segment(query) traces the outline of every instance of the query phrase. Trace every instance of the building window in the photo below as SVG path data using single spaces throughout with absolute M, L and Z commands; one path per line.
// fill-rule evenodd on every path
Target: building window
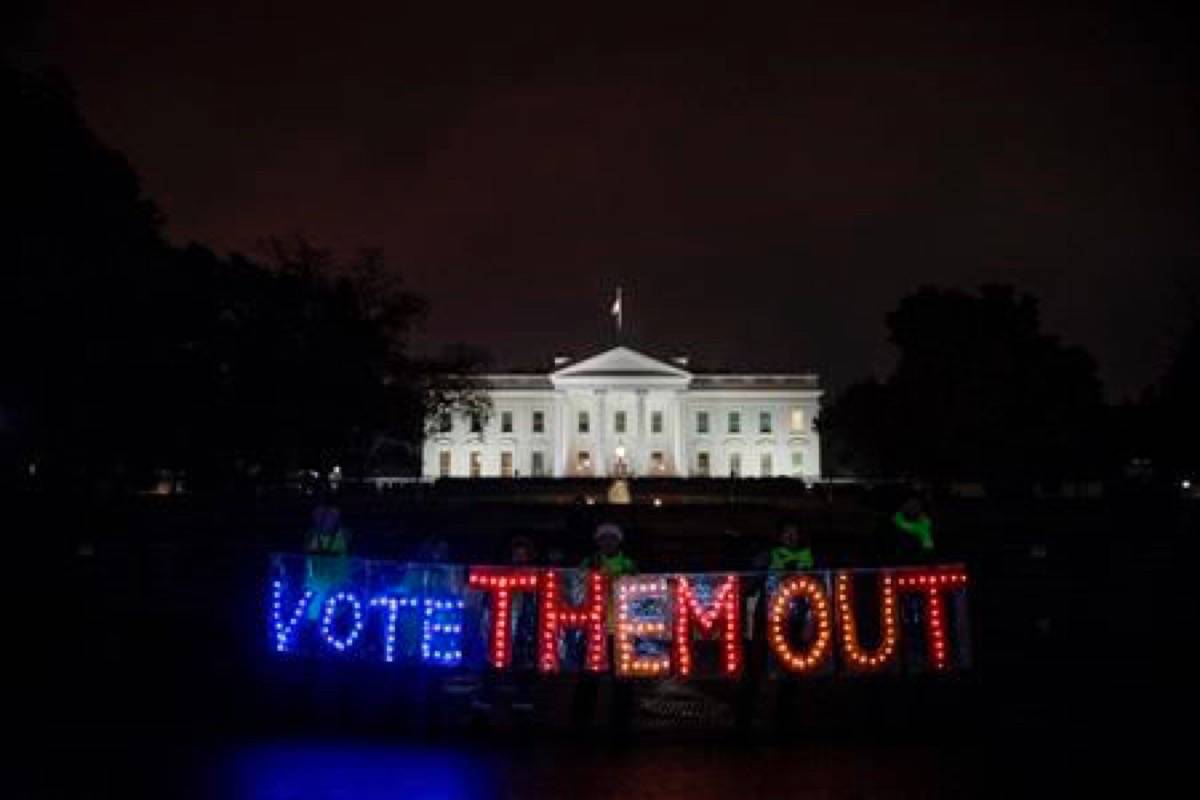
M 513 453 L 510 451 L 503 451 L 501 454 L 501 477 L 506 478 L 513 478 Z
M 742 463 L 741 454 L 736 452 L 729 455 L 729 471 L 731 479 L 741 477 L 742 473 Z
M 708 412 L 702 411 L 697 413 L 696 422 L 696 430 L 698 434 L 707 434 L 709 431 L 709 416 Z
M 473 433 L 481 433 L 483 424 L 481 414 L 470 414 L 470 431 Z
M 439 451 L 438 473 L 440 477 L 449 477 L 451 473 L 452 459 L 451 451 L 447 450 Z
M 728 413 L 728 432 L 732 434 L 736 434 L 741 432 L 740 417 L 740 412 L 733 411 Z
M 540 451 L 534 451 L 531 456 L 531 475 L 534 477 L 544 477 L 546 473 L 545 468 L 545 454 Z
M 761 454 L 760 459 L 760 476 L 765 478 L 773 476 L 773 464 L 772 453 L 766 452 Z
M 585 434 L 589 433 L 590 427 L 590 421 L 588 411 L 580 411 L 578 414 L 578 433 Z
M 661 473 L 665 472 L 665 460 L 664 453 L 660 451 L 654 451 L 651 455 L 651 470 L 656 473 Z
M 578 471 L 583 472 L 590 470 L 591 464 L 590 455 L 588 451 L 579 451 L 577 455 L 577 467 Z
M 794 433 L 804 431 L 804 413 L 802 409 L 798 408 L 791 409 L 790 418 L 790 430 Z
M 439 415 L 438 428 L 440 433 L 448 433 L 452 432 L 453 426 L 453 419 L 451 413 L 442 413 Z
M 772 429 L 772 419 L 770 411 L 764 411 L 759 413 L 759 433 L 771 433 Z
M 473 451 L 470 453 L 469 468 L 469 476 L 472 478 L 479 478 L 481 475 L 481 453 L 478 451 Z
M 513 433 L 513 415 L 511 411 L 503 411 L 501 414 L 501 432 L 506 433 Z
M 791 453 L 791 473 L 793 477 L 802 477 L 804 463 L 802 451 L 796 450 Z
M 532 432 L 539 434 L 544 433 L 545 427 L 545 416 L 543 411 L 534 411 L 532 417 Z
M 663 413 L 660 411 L 653 411 L 651 414 L 651 433 L 656 434 L 661 434 L 663 431 Z
M 626 424 L 627 420 L 625 411 L 616 411 L 614 419 L 614 429 L 617 434 L 622 434 L 626 433 Z
M 710 474 L 710 456 L 708 452 L 699 452 L 697 455 L 697 474 L 701 476 L 708 477 Z

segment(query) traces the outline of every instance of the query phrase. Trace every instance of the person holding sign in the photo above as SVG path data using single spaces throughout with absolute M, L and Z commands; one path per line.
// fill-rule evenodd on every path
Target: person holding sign
M 617 524 L 610 522 L 598 525 L 593 536 L 597 550 L 580 564 L 582 570 L 600 570 L 611 580 L 637 573 L 637 565 L 622 550 L 623 532 Z M 596 676 L 586 672 L 580 679 L 572 704 L 571 716 L 575 727 L 585 727 L 590 723 L 594 714 L 599 688 Z M 627 731 L 633 715 L 633 687 L 626 681 L 616 681 L 614 685 L 610 718 L 613 733 L 619 735 Z M 615 611 L 611 595 L 607 601 L 606 619 L 609 657 L 611 662 L 613 651 L 613 632 L 615 628 Z
M 623 533 L 620 527 L 614 523 L 603 523 L 597 527 L 593 537 L 597 550 L 582 562 L 581 568 L 591 570 L 600 570 L 610 578 L 614 578 L 637 573 L 636 563 L 622 552 Z
M 923 562 L 929 560 L 935 550 L 932 528 L 932 521 L 925 502 L 920 496 L 914 494 L 908 498 L 894 514 L 891 521 L 894 550 L 892 560 L 904 562 Z
M 765 566 L 769 571 L 793 571 L 813 569 L 815 565 L 814 554 L 810 535 L 804 530 L 796 519 L 789 518 L 781 521 L 777 530 L 778 544 L 769 551 Z

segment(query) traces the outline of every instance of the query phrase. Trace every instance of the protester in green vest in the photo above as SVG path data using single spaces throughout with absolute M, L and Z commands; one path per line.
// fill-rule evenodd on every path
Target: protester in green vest
M 777 544 L 769 551 L 766 566 L 770 571 L 790 571 L 814 569 L 815 561 L 811 538 L 796 519 L 789 518 L 781 521 L 777 528 Z
M 923 557 L 932 554 L 935 548 L 932 530 L 932 520 L 921 498 L 915 495 L 907 499 L 892 518 L 892 525 L 899 538 L 899 551 L 903 554 L 915 554 Z
M 582 562 L 581 569 L 599 570 L 612 580 L 637 573 L 637 565 L 622 551 L 623 533 L 619 526 L 611 522 L 598 525 L 593 536 L 597 551 Z M 574 725 L 581 727 L 586 726 L 592 718 L 598 695 L 598 682 L 595 674 L 585 672 L 579 682 L 572 704 L 571 716 Z M 609 715 L 613 732 L 618 735 L 627 730 L 633 716 L 633 701 L 632 682 L 617 680 L 612 690 L 612 705 Z M 606 622 L 610 664 L 613 660 L 615 620 L 615 606 L 610 592 L 607 603 Z
M 325 494 L 311 514 L 311 524 L 306 536 L 305 551 L 309 555 L 308 564 L 307 587 L 317 595 L 317 602 L 311 603 L 308 610 L 310 618 L 315 619 L 325 598 L 348 580 L 349 574 L 347 558 L 349 547 L 349 534 L 342 525 L 340 511 L 331 499 Z
M 583 569 L 599 569 L 611 578 L 634 574 L 638 571 L 635 562 L 622 552 L 623 533 L 620 527 L 613 523 L 604 523 L 597 527 L 593 537 L 597 550 L 580 564 Z
M 306 540 L 306 552 L 312 555 L 332 555 L 343 556 L 348 553 L 348 536 L 341 524 L 340 509 L 329 499 L 324 496 L 311 514 L 311 523 Z

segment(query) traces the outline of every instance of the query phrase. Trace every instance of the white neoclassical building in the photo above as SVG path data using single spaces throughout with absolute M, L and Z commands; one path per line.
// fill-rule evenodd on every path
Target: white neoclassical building
M 717 477 L 791 477 L 813 480 L 820 476 L 820 446 L 814 422 L 821 393 L 815 374 L 718 374 L 687 371 L 685 359 L 658 360 L 621 345 L 581 361 L 556 360 L 556 370 L 547 374 L 494 374 L 483 376 L 493 402 L 493 413 L 487 421 L 447 415 L 438 421 L 438 431 L 425 439 L 422 470 L 425 477 L 602 477 L 606 476 Z

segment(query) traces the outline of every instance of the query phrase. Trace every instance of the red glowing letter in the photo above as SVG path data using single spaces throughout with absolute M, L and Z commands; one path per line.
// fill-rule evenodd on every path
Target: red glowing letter
M 874 672 L 884 669 L 897 655 L 898 629 L 897 609 L 895 599 L 895 580 L 889 572 L 880 573 L 879 585 L 881 612 L 880 641 L 874 650 L 867 651 L 860 646 L 854 609 L 853 573 L 839 572 L 836 576 L 836 589 L 838 618 L 841 631 L 841 651 L 846 662 L 851 668 L 860 672 Z
M 511 663 L 511 604 L 513 592 L 536 592 L 538 583 L 538 572 L 533 569 L 512 569 L 471 567 L 469 574 L 469 587 L 490 593 L 493 599 L 491 619 L 491 637 L 490 660 L 493 667 L 500 669 L 508 667 Z
M 824 587 L 817 579 L 809 575 L 789 575 L 782 580 L 769 600 L 767 633 L 770 646 L 778 660 L 789 672 L 802 673 L 815 671 L 829 656 L 832 635 L 831 626 L 831 614 Z M 793 599 L 806 598 L 811 613 L 815 618 L 816 635 L 806 650 L 796 651 L 788 641 L 787 624 Z
M 607 648 L 605 624 L 605 612 L 608 595 L 608 581 L 603 572 L 596 570 L 588 573 L 586 599 L 580 607 L 572 606 L 561 598 L 560 580 L 556 570 L 548 569 L 542 573 L 539 619 L 539 670 L 545 673 L 557 673 L 559 666 L 558 648 L 561 631 L 569 629 L 584 629 L 587 634 L 586 670 L 601 671 L 607 668 Z
M 679 576 L 676 580 L 675 603 L 675 629 L 674 644 L 676 668 L 680 676 L 686 677 L 691 674 L 692 655 L 691 650 L 690 624 L 693 620 L 704 636 L 716 634 L 723 642 L 723 673 L 729 677 L 740 673 L 742 656 L 741 617 L 741 603 L 738 576 L 729 574 L 715 594 L 713 604 L 708 608 L 700 608 L 686 576 Z M 718 630 L 718 619 L 724 622 L 724 627 Z
M 935 670 L 946 670 L 949 665 L 947 647 L 943 590 L 958 588 L 966 585 L 967 577 L 965 570 L 958 568 L 953 569 L 915 570 L 898 573 L 897 585 L 900 590 L 906 592 L 921 592 L 925 594 L 926 602 L 926 626 L 930 660 Z

